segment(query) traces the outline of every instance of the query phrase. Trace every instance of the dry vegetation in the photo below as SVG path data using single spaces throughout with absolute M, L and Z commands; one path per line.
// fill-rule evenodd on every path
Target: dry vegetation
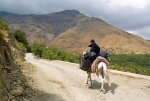
M 88 46 L 89 42 L 91 39 L 95 39 L 97 43 L 101 46 L 102 49 L 108 49 L 111 53 L 120 54 L 129 54 L 133 53 L 140 54 L 150 53 L 150 43 L 142 38 L 138 37 L 138 36 L 127 33 L 115 28 L 114 28 L 107 24 L 106 23 L 101 25 L 100 23 L 93 21 L 89 21 L 89 22 L 82 24 L 84 25 L 78 26 L 68 30 L 60 35 L 50 43 L 54 46 L 56 46 L 64 49 L 78 54 L 82 52 L 83 51 L 87 51 L 89 50 L 87 46 Z

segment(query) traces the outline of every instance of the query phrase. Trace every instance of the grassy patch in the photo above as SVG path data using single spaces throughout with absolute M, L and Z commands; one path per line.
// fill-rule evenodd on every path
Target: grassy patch
M 58 60 L 67 61 L 75 63 L 79 63 L 79 58 L 75 55 L 72 54 L 60 49 L 56 48 L 46 48 L 43 53 L 42 56 L 42 58 L 47 59 L 54 60 Z
M 9 28 L 5 21 L 4 22 L 1 18 L 0 20 L 0 29 L 7 31 L 9 31 Z
M 114 69 L 118 70 L 131 72 L 145 75 L 149 75 L 150 77 L 150 54 L 141 54 L 135 55 L 137 54 L 132 54 L 126 55 L 128 54 L 124 54 L 122 55 L 112 55 L 110 56 L 111 60 L 110 62 L 112 69 Z
M 79 63 L 79 59 L 78 56 L 75 55 L 65 51 L 64 50 L 52 47 L 44 47 L 46 46 L 41 43 L 37 42 L 35 42 L 31 47 L 32 52 L 36 55 L 42 58 L 52 60 L 59 60 L 71 62 L 75 63 Z
M 9 31 L 9 29 L 6 23 L 1 19 L 0 20 L 0 39 L 6 38 L 8 36 L 7 31 Z

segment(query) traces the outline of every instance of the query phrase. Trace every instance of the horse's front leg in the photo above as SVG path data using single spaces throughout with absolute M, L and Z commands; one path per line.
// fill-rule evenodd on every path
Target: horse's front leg
M 92 87 L 92 83 L 91 74 L 89 71 L 87 79 L 87 83 L 86 83 L 87 85 L 89 80 L 90 80 L 91 86 L 89 87 Z
M 89 73 L 89 74 L 91 85 L 92 88 L 92 82 L 91 73 Z
M 90 77 L 90 73 L 86 73 L 88 74 L 87 79 L 87 81 L 86 83 L 87 85 Z

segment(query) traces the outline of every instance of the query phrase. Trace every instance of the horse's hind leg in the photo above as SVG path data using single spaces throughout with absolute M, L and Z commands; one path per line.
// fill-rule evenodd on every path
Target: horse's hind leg
M 100 78 L 102 84 L 101 85 L 100 91 L 105 91 L 104 86 L 104 80 L 102 76 L 102 75 L 99 74 L 99 78 Z
M 105 77 L 109 85 L 110 88 L 111 84 L 111 83 L 108 70 L 107 71 Z

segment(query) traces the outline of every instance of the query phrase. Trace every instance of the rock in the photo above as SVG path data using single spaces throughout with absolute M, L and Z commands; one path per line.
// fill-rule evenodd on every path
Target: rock
M 11 89 L 10 94 L 14 96 L 19 96 L 23 94 L 23 91 L 21 90 L 12 90 Z
M 11 100 L 16 98 L 14 97 L 16 96 L 12 96 L 12 95 L 8 93 L 9 100 L 10 98 Z
M 19 70 L 17 69 L 12 72 L 14 74 L 19 74 Z
M 8 96 L 4 96 L 4 101 L 10 101 Z
M 21 80 L 17 80 L 17 84 L 21 84 Z
M 31 101 L 25 98 L 23 98 L 23 101 Z
M 13 101 L 18 101 L 16 99 L 12 99 L 14 100 L 10 100 Z
M 21 80 L 14 80 L 13 83 L 13 85 L 21 85 Z
M 19 87 L 15 87 L 17 88 L 13 90 L 10 90 L 10 94 L 16 97 L 22 95 L 23 95 L 24 90 L 20 85 Z
M 8 71 L 6 72 L 11 72 L 11 67 L 9 66 L 5 66 L 5 69 Z

